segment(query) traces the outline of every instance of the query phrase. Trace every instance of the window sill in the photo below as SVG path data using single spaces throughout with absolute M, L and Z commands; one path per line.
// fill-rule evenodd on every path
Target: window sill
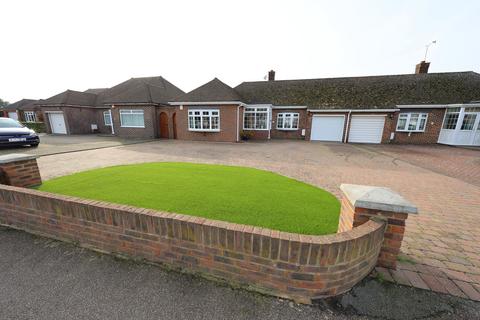
M 269 129 L 251 129 L 243 128 L 244 131 L 269 131 Z
M 424 129 L 423 131 L 417 130 L 396 130 L 396 132 L 412 133 L 424 133 L 425 131 Z
M 288 129 L 280 128 L 276 128 L 276 130 L 281 131 L 297 131 L 300 129 L 296 128 L 298 129 Z
M 125 126 L 121 125 L 121 128 L 140 128 L 144 129 L 146 127 L 144 126 Z
M 194 132 L 220 132 L 220 129 L 212 130 L 195 129 L 194 129 L 190 129 L 187 131 Z

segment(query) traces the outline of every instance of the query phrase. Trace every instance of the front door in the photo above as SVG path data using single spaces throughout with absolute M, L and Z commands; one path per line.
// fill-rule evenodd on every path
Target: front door
M 168 118 L 168 116 L 165 112 L 161 112 L 160 115 L 160 138 L 169 138 Z

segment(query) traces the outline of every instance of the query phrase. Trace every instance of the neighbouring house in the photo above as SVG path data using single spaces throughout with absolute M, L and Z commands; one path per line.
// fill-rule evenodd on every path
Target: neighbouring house
M 3 109 L 8 117 L 17 120 L 21 122 L 30 123 L 39 122 L 43 122 L 43 114 L 40 107 L 37 104 L 39 100 L 29 99 L 22 99 L 14 103 L 8 105 Z
M 275 139 L 297 139 L 351 143 L 411 143 L 418 144 L 441 143 L 453 145 L 480 145 L 480 73 L 470 72 L 428 73 L 429 63 L 423 61 L 416 66 L 415 74 L 294 80 L 275 80 L 275 72 L 270 70 L 267 81 L 244 82 L 233 88 L 216 78 L 192 91 L 185 93 L 162 77 L 133 78 L 109 89 L 91 89 L 84 92 L 68 91 L 43 101 L 41 105 L 50 123 L 53 115 L 54 128 L 49 132 L 68 134 L 95 132 L 112 134 L 123 137 L 158 138 L 236 142 L 246 138 L 262 140 Z M 58 130 L 54 127 L 57 122 L 61 123 Z

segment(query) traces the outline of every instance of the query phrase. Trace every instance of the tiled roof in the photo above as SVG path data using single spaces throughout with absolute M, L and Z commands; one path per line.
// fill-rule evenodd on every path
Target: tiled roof
M 53 96 L 47 99 L 43 100 L 38 103 L 40 105 L 64 105 L 85 106 L 95 106 L 96 101 L 97 99 L 97 95 L 92 93 L 81 92 L 72 90 L 67 90 L 59 94 Z
M 36 108 L 38 106 L 34 105 L 38 102 L 38 100 L 30 99 L 22 99 L 14 103 L 8 105 L 2 110 L 8 110 L 6 111 L 12 110 L 10 111 L 19 110 L 32 110 Z
M 403 104 L 439 104 L 462 103 L 480 100 L 480 73 L 469 72 L 394 75 L 380 76 L 356 77 L 292 80 L 263 81 L 255 82 L 243 82 L 234 89 L 243 97 L 242 101 L 246 103 L 271 103 L 275 105 L 305 105 L 312 109 L 346 109 L 388 108 Z
M 176 100 L 172 100 L 170 101 L 185 102 L 192 102 L 229 101 L 242 101 L 241 96 L 232 88 L 215 77 L 214 79 L 207 83 L 193 90 L 188 93 L 178 97 Z

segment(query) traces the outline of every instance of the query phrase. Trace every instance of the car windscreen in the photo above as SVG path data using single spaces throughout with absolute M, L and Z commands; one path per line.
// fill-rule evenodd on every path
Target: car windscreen
M 0 128 L 22 128 L 23 126 L 18 122 L 12 119 L 5 118 L 1 118 L 0 121 Z

